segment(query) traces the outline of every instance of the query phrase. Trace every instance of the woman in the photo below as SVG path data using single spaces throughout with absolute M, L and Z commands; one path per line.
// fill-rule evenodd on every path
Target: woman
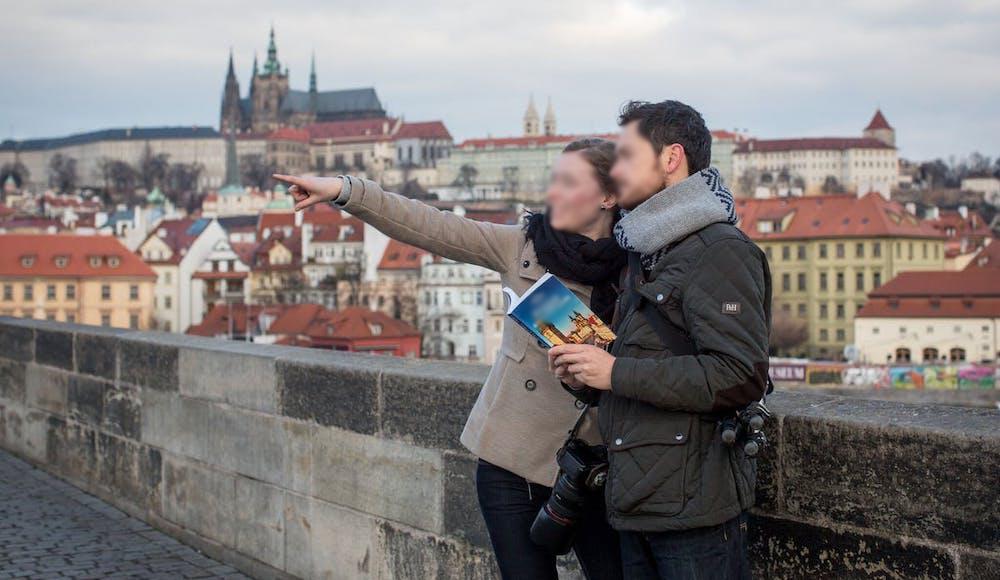
M 583 139 L 570 143 L 554 165 L 544 213 L 530 215 L 525 226 L 495 224 L 468 219 L 383 190 L 373 181 L 353 177 L 317 178 L 274 175 L 289 185 L 298 210 L 329 201 L 396 239 L 444 257 L 489 268 L 501 274 L 501 284 L 521 294 L 547 271 L 558 277 L 604 320 L 611 321 L 616 295 L 614 286 L 627 259 L 611 235 L 616 216 L 615 188 L 609 173 L 614 160 L 614 144 L 603 139 Z M 472 410 L 460 440 L 479 459 L 476 480 L 479 502 L 503 578 L 520 580 L 557 579 L 555 555 L 531 542 L 528 531 L 537 513 L 548 498 L 557 473 L 555 456 L 581 412 L 574 399 L 548 371 L 546 353 L 526 331 L 508 318 L 504 321 L 501 351 Z M 605 521 L 603 504 L 594 504 L 580 523 L 574 549 L 587 578 L 604 580 L 622 577 L 617 535 Z M 599 442 L 595 418 L 588 412 L 579 435 L 591 443 Z

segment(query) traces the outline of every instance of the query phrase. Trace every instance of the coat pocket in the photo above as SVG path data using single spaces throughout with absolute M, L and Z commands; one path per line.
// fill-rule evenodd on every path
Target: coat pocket
M 675 515 L 683 509 L 687 495 L 685 487 L 691 424 L 690 416 L 665 421 L 655 426 L 652 433 L 637 433 L 635 429 L 631 438 L 627 435 L 616 437 L 608 446 L 612 477 L 608 498 L 613 509 L 619 513 L 653 513 L 659 515 Z

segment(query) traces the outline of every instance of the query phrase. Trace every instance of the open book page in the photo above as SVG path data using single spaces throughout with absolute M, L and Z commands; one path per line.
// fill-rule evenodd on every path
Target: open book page
M 552 274 L 548 273 L 542 277 L 519 298 L 510 288 L 503 288 L 509 299 L 508 315 L 535 337 L 542 344 L 549 347 L 565 343 L 590 344 L 603 347 L 614 339 L 615 335 L 607 325 L 584 303 Z

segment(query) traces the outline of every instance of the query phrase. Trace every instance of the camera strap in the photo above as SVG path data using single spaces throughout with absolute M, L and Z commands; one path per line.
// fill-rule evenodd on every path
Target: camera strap
M 568 439 L 572 439 L 576 438 L 578 433 L 587 414 L 590 409 L 590 404 L 585 404 L 581 413 L 577 419 L 573 426 L 568 433 Z

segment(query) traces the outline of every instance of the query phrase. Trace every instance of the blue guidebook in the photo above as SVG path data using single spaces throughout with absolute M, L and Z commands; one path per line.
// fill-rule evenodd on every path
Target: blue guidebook
M 509 287 L 503 289 L 508 299 L 507 315 L 535 337 L 542 346 L 547 347 L 568 343 L 585 344 L 592 344 L 602 348 L 615 339 L 615 335 L 607 325 L 585 304 L 557 278 L 550 273 L 546 273 L 519 298 Z

